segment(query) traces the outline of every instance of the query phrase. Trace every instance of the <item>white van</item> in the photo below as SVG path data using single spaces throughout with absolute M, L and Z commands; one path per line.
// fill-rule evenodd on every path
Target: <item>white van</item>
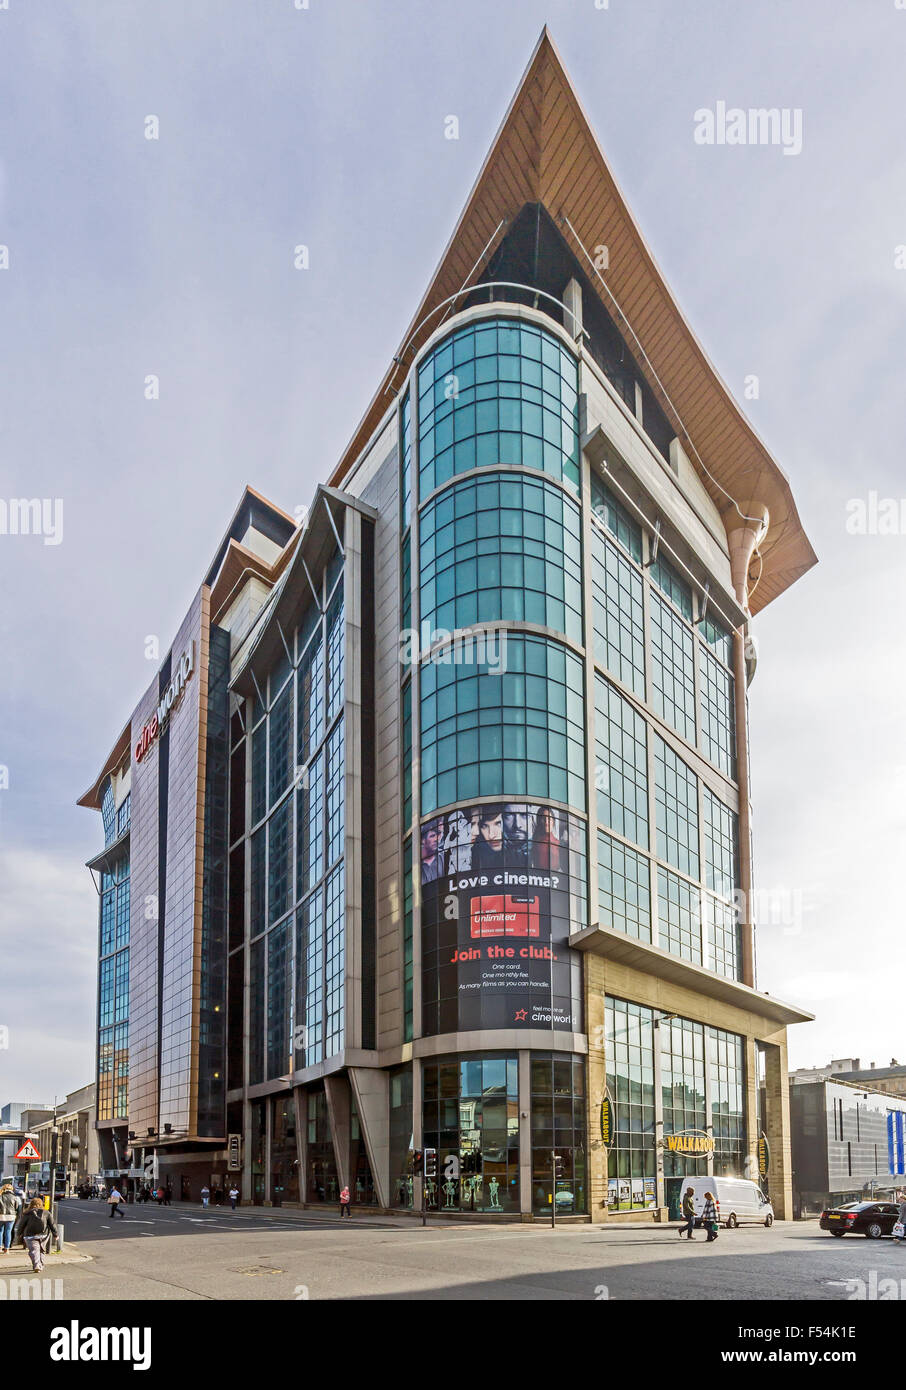
M 730 1228 L 746 1223 L 755 1223 L 770 1227 L 775 1219 L 771 1202 L 765 1197 L 756 1183 L 750 1180 L 725 1177 L 694 1176 L 683 1179 L 680 1191 L 680 1202 L 688 1187 L 693 1189 L 696 1214 L 700 1215 L 704 1205 L 705 1193 L 710 1190 L 718 1202 L 720 1223 Z

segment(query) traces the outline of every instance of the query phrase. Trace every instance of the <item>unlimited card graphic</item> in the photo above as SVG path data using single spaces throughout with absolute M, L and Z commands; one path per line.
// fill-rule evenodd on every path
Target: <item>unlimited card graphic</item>
M 538 896 L 519 896 L 501 894 L 472 897 L 470 904 L 470 933 L 472 938 L 509 937 L 540 937 L 540 904 Z

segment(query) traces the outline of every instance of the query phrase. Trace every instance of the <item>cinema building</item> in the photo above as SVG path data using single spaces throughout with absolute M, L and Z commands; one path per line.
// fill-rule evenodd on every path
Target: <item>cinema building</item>
M 438 1172 L 425 1183 L 428 1211 L 529 1219 L 550 1214 L 596 1221 L 673 1208 L 684 1173 L 758 1175 L 759 1152 L 777 1213 L 791 1214 L 786 1027 L 810 1016 L 756 987 L 746 694 L 756 664 L 748 623 L 815 563 L 787 481 L 715 373 L 668 290 L 616 185 L 545 30 L 435 274 L 346 452 L 315 497 L 304 527 L 248 489 L 155 678 L 82 803 L 103 811 L 106 845 L 92 864 L 101 894 L 98 1119 L 111 1164 L 169 1176 L 176 1195 L 238 1179 L 246 1202 L 322 1203 L 348 1183 L 355 1203 L 408 1211 L 420 1201 L 413 1151 L 436 1150 Z

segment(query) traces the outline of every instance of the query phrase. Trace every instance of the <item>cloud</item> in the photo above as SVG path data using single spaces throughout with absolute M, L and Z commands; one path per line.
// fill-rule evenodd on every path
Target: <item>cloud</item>
M 98 901 L 87 870 L 62 854 L 4 847 L 0 851 L 0 881 L 2 888 L 3 989 L 1 1022 L 9 1029 L 9 1050 L 2 1055 L 4 1094 L 0 1101 L 65 1094 L 95 1078 L 95 1019 Z

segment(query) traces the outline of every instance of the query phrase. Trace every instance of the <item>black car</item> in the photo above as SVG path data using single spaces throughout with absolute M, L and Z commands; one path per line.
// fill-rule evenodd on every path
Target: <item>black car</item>
M 822 1212 L 819 1224 L 821 1228 L 830 1231 L 833 1236 L 839 1237 L 852 1233 L 864 1235 L 868 1238 L 877 1239 L 891 1234 L 898 1217 L 899 1205 L 887 1202 L 865 1201 L 848 1203 Z

